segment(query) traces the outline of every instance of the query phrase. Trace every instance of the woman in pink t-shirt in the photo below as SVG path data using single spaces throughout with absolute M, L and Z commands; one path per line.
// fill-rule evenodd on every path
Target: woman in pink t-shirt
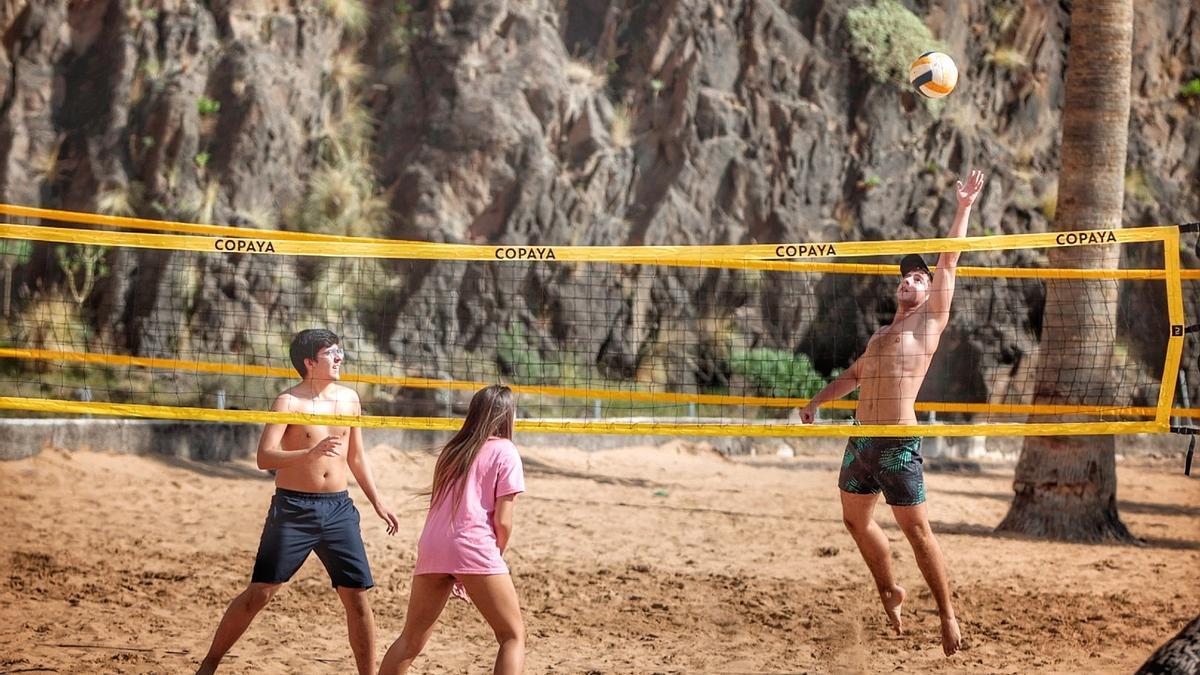
M 401 636 L 389 647 L 379 671 L 380 675 L 404 674 L 424 647 L 444 606 L 458 582 L 490 625 L 500 644 L 494 673 L 518 673 L 523 671 L 525 632 L 515 588 L 502 556 L 512 533 L 515 496 L 525 490 L 521 459 L 511 439 L 516 408 L 511 390 L 504 385 L 491 385 L 474 394 L 461 430 L 445 445 L 437 459 L 431 491 L 430 509 L 420 539 L 408 610 Z

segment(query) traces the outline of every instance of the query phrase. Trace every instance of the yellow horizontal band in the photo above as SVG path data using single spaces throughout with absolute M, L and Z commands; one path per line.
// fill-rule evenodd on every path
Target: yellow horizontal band
M 768 271 L 824 273 L 893 276 L 898 275 L 898 265 L 821 262 L 793 260 L 714 259 L 704 260 L 681 259 L 657 260 L 654 264 Z M 983 267 L 960 266 L 956 269 L 959 276 L 967 277 L 1057 279 L 1097 279 L 1164 280 L 1165 272 L 1160 269 L 1090 269 Z M 110 245 L 133 246 L 128 240 L 119 244 L 91 241 L 85 242 L 73 236 L 68 239 L 61 231 L 52 233 L 52 237 L 39 238 L 13 235 L 29 233 L 7 229 L 13 227 L 30 227 L 0 224 L 0 238 L 13 238 L 72 243 L 87 243 L 93 245 Z M 607 262 L 614 264 L 646 264 L 645 261 L 615 259 Z M 211 240 L 206 240 L 206 245 L 186 249 L 214 252 Z M 1200 279 L 1200 270 L 1194 270 L 1194 279 Z M 38 227 L 39 234 L 53 228 Z M 396 245 L 396 241 L 370 240 Z M 423 245 L 423 242 L 409 242 L 403 245 Z M 72 233 L 88 231 L 65 230 Z M 236 236 L 246 236 L 244 232 Z
M 214 236 L 321 242 L 353 242 L 387 244 L 395 244 L 398 240 L 238 227 L 138 218 L 34 207 L 0 203 L 0 215 L 51 220 L 81 224 L 109 226 L 161 232 L 174 232 Z M 1048 277 L 1067 278 L 1163 279 L 1162 270 L 1086 270 L 1041 268 L 959 267 L 958 274 L 964 276 L 1019 278 L 1043 278 Z M 896 265 L 869 264 L 857 265 L 796 261 L 746 260 L 739 263 L 729 261 L 720 266 L 749 269 L 883 275 L 896 274 Z M 1200 280 L 1200 270 L 1183 270 L 1180 277 L 1185 280 Z
M 162 232 L 171 232 L 240 237 L 256 237 L 302 241 L 337 241 L 391 244 L 398 240 L 382 238 L 360 237 L 279 230 L 265 230 L 257 228 L 248 228 L 131 217 L 0 203 L 0 215 L 51 220 L 80 224 L 99 225 Z M 1164 225 L 1159 228 L 1178 228 L 1178 225 Z M 1196 270 L 1194 278 L 1200 278 L 1200 270 Z M 924 57 L 916 63 L 929 62 Z M 905 252 L 914 252 L 906 248 Z
M 244 377 L 251 376 L 295 379 L 296 373 L 291 369 L 256 365 L 230 364 L 150 357 L 18 348 L 0 348 L 0 358 L 71 362 L 120 367 L 134 367 L 224 374 Z M 691 404 L 793 408 L 807 405 L 809 398 L 765 397 L 660 392 L 512 384 L 511 388 L 518 394 L 680 405 Z M 1086 414 L 1120 417 L 1154 417 L 1157 408 L 1120 406 L 978 403 L 954 402 L 917 402 L 914 409 L 919 412 L 960 413 L 991 415 L 1053 415 Z M 480 381 L 444 380 L 432 378 L 396 377 L 347 373 L 341 376 L 341 381 L 411 388 L 474 391 L 490 384 Z M 828 409 L 855 410 L 858 402 L 851 400 L 837 400 L 822 405 Z M 1172 415 L 1183 416 L 1187 411 L 1173 410 Z
M 279 230 L 271 230 L 147 219 L 32 207 L 0 203 L 0 215 L 92 225 L 117 227 L 162 232 L 171 232 L 215 236 L 248 238 L 265 237 L 278 240 L 329 242 L 352 241 L 387 243 L 395 240 Z
M 0 224 L 0 237 L 77 244 L 240 254 L 263 254 L 434 260 L 604 262 L 659 264 L 697 263 L 724 260 L 802 259 L 949 251 L 960 252 L 1157 241 L 1177 232 L 1176 228 L 1164 227 L 1009 235 L 955 239 L 716 246 L 490 246 L 413 242 L 339 242 L 296 241 L 267 238 L 256 239 L 203 237 L 182 235 L 98 231 L 63 228 Z
M 257 365 L 229 364 L 149 357 L 17 348 L 0 348 L 0 358 L 7 358 L 94 364 L 115 367 L 138 367 L 169 370 L 181 370 L 242 376 L 252 376 L 294 379 L 298 376 L 293 369 Z M 682 404 L 745 405 L 779 407 L 793 407 L 805 405 L 808 399 L 673 393 L 512 384 L 513 391 L 520 394 L 575 398 Z M 341 376 L 341 381 L 409 388 L 474 391 L 487 386 L 489 382 L 412 377 L 398 377 L 348 373 Z
M 1164 280 L 1167 274 L 1161 269 L 1089 269 L 989 267 L 957 266 L 958 277 L 1000 278 L 1056 279 Z M 868 264 L 827 262 L 748 260 L 726 260 L 722 261 L 698 261 L 697 266 L 766 271 L 888 276 L 898 276 L 898 264 Z M 1200 270 L 1195 270 L 1195 278 L 1200 280 Z M 687 266 L 688 262 L 679 262 L 672 265 Z M 936 270 L 936 265 L 931 265 L 931 270 Z
M 1167 427 L 1154 422 L 1106 422 L 1031 424 L 917 425 L 804 425 L 769 423 L 758 424 L 682 423 L 588 420 L 524 420 L 517 420 L 516 431 L 554 433 L 690 436 L 825 437 L 876 436 L 882 437 L 932 436 L 1006 436 L 1159 433 L 1168 431 Z M 388 428 L 457 431 L 462 419 L 454 418 L 315 415 L 262 411 L 220 410 L 201 408 L 0 397 L 0 409 L 62 414 L 90 414 L 122 417 L 240 423 L 319 425 L 346 425 L 365 428 Z
M 0 215 L 51 220 L 81 224 L 110 226 L 151 231 L 250 237 L 258 236 L 273 239 L 287 239 L 299 241 L 354 241 L 376 243 L 394 243 L 394 239 L 352 236 L 240 227 L 140 218 L 0 203 Z M 1200 279 L 1200 270 L 1194 270 L 1191 275 Z M 1165 225 L 1160 227 L 1175 228 L 1179 225 Z
M 398 240 L 238 227 L 138 218 L 42 208 L 0 203 L 0 215 L 51 220 L 81 224 L 109 226 L 161 232 L 173 232 L 214 236 L 298 241 L 331 242 L 349 241 L 367 243 L 394 244 Z M 958 267 L 958 273 L 962 276 L 1017 278 L 1103 278 L 1126 279 L 1163 279 L 1162 270 L 1093 270 L 1024 268 Z M 895 275 L 896 265 L 851 265 L 790 260 L 745 260 L 738 263 L 726 261 L 719 266 L 770 271 L 798 271 L 854 274 Z M 1180 277 L 1185 280 L 1200 280 L 1200 270 L 1183 270 Z M 707 266 L 716 265 L 715 261 L 696 261 Z

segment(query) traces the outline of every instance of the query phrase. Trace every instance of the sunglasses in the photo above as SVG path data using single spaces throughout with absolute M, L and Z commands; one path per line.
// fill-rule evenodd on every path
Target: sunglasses
M 334 345 L 319 353 L 317 358 L 326 357 L 333 361 L 345 359 L 345 352 L 339 345 Z

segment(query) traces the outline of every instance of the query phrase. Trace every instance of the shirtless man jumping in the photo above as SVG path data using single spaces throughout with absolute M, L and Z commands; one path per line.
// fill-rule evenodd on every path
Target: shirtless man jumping
M 250 584 L 229 606 L 221 620 L 209 650 L 197 673 L 214 673 L 220 661 L 278 590 L 295 574 L 313 550 L 324 565 L 346 611 L 350 643 L 360 675 L 373 674 L 375 648 L 373 615 L 365 592 L 374 585 L 360 532 L 360 516 L 347 491 L 348 473 L 352 474 L 379 516 L 386 523 L 388 535 L 395 535 L 399 520 L 379 497 L 364 448 L 360 429 L 348 427 L 269 424 L 264 428 L 257 451 L 258 468 L 276 470 L 276 489 L 263 530 Z M 344 355 L 337 336 L 328 330 L 312 329 L 299 332 L 291 342 L 290 358 L 303 381 L 280 394 L 271 409 L 278 412 L 357 416 L 362 410 L 357 392 L 337 384 Z
M 961 646 L 960 628 L 955 617 L 942 553 L 929 525 L 925 504 L 926 496 L 920 452 L 921 438 L 853 437 L 846 446 L 839 482 L 844 522 L 873 575 L 885 610 L 897 635 L 902 631 L 901 609 L 906 593 L 892 575 L 888 539 L 872 516 L 880 491 L 912 548 L 919 567 L 934 596 L 940 615 L 943 653 L 953 655 Z M 799 413 L 803 423 L 811 423 L 819 406 L 860 389 L 856 418 L 863 424 L 892 425 L 917 425 L 914 403 L 948 320 L 954 289 L 958 251 L 941 253 L 933 274 L 919 255 L 905 255 L 900 264 L 902 279 L 895 293 L 898 307 L 892 323 L 875 332 L 863 353 L 850 367 L 818 393 Z M 965 237 L 971 208 L 984 186 L 983 172 L 971 171 L 966 184 L 957 182 L 958 211 L 947 238 Z

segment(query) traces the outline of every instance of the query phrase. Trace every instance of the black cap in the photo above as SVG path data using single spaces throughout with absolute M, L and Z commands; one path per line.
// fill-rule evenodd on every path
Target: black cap
M 932 274 L 930 269 L 921 256 L 917 254 L 908 254 L 901 259 L 900 264 L 900 273 L 902 277 L 906 276 L 910 272 L 916 270 L 922 271 L 932 279 Z

